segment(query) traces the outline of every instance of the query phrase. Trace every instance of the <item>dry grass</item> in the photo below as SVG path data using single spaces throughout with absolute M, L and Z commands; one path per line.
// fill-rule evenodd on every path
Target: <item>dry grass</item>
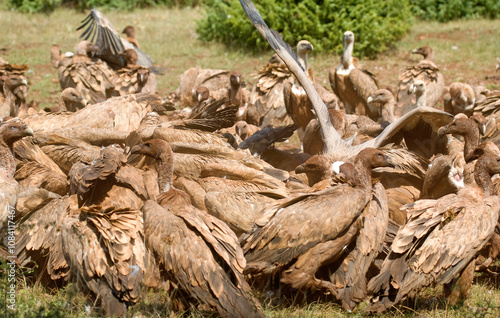
M 105 12 L 118 30 L 130 23 L 137 28 L 137 37 L 144 51 L 151 55 L 158 66 L 168 69 L 166 75 L 158 79 L 159 94 L 166 95 L 177 87 L 182 73 L 189 68 L 198 65 L 204 68 L 237 69 L 243 73 L 248 83 L 252 83 L 251 73 L 265 63 L 272 53 L 268 51 L 248 56 L 243 50 L 212 43 L 206 44 L 198 40 L 195 30 L 196 24 L 194 20 L 201 16 L 200 9 L 162 9 L 158 8 L 128 12 Z M 447 83 L 462 81 L 494 88 L 500 87 L 500 79 L 485 80 L 485 76 L 493 76 L 500 50 L 500 34 L 499 21 L 479 20 L 475 21 L 461 21 L 444 24 L 432 22 L 421 22 L 416 24 L 407 36 L 395 45 L 393 50 L 375 60 L 362 61 L 365 67 L 376 74 L 382 87 L 397 87 L 399 69 L 416 62 L 418 58 L 408 53 L 414 48 L 425 45 L 431 45 L 436 53 L 436 62 L 440 67 Z M 42 107 L 56 103 L 60 90 L 57 80 L 57 73 L 50 63 L 50 46 L 58 43 L 63 51 L 73 50 L 79 35 L 75 29 L 86 15 L 74 11 L 61 9 L 49 15 L 40 14 L 28 16 L 0 10 L 0 26 L 4 34 L 0 39 L 0 56 L 12 63 L 27 63 L 30 67 L 28 78 L 30 85 L 29 98 L 41 102 Z M 440 295 L 439 289 L 428 289 L 420 294 L 416 301 L 404 304 L 379 317 L 500 317 L 500 299 L 499 282 L 494 278 L 483 278 L 479 277 L 465 305 L 452 308 L 448 307 Z M 19 311 L 15 316 L 66 317 L 91 317 L 99 314 L 93 309 L 85 306 L 86 300 L 76 292 L 74 286 L 52 293 L 39 286 L 27 287 L 18 292 Z M 315 303 L 295 303 L 290 306 L 279 305 L 266 307 L 266 315 L 270 317 L 362 317 L 362 305 L 352 313 L 346 313 L 336 304 L 329 302 Z M 148 317 L 166 317 L 170 311 L 167 297 L 163 293 L 146 293 L 140 303 L 131 308 L 132 315 Z M 312 53 L 310 63 L 319 81 L 328 87 L 327 78 L 328 69 L 338 64 L 339 56 Z M 195 311 L 190 315 L 196 317 L 204 314 Z

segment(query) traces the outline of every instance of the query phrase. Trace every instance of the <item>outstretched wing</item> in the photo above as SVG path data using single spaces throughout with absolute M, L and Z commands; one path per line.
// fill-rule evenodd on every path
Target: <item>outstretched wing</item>
M 108 19 L 101 12 L 94 8 L 92 8 L 88 16 L 81 23 L 77 30 L 84 30 L 80 37 L 85 40 L 89 40 L 100 48 L 100 57 L 107 62 L 114 68 L 121 68 L 125 66 L 126 62 L 124 58 L 117 54 L 128 49 L 133 49 L 137 52 L 138 58 L 137 64 L 151 69 L 153 62 L 151 58 L 132 44 L 126 40 L 121 38 L 116 30 Z

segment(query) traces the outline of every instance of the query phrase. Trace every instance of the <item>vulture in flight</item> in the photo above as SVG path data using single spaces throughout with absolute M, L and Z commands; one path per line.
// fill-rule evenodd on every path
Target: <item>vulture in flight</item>
M 128 49 L 134 49 L 137 53 L 138 57 L 137 64 L 144 67 L 152 68 L 153 60 L 132 43 L 120 37 L 118 33 L 109 20 L 101 12 L 94 8 L 93 7 L 87 17 L 83 20 L 81 25 L 76 30 L 84 30 L 80 37 L 93 43 L 100 49 L 99 57 L 110 65 L 114 69 L 119 69 L 126 66 L 126 61 L 124 57 L 118 54 Z

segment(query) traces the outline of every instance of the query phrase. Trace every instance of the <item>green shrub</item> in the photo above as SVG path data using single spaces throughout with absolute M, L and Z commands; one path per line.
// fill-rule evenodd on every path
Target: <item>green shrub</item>
M 100 8 L 110 8 L 122 10 L 131 10 L 135 8 L 147 7 L 159 5 L 164 5 L 170 7 L 177 7 L 198 6 L 203 2 L 204 4 L 211 3 L 211 1 L 193 0 L 86 0 L 82 1 L 68 0 L 8 0 L 8 6 L 21 12 L 31 13 L 42 12 L 50 12 L 62 4 L 68 7 L 73 7 L 80 10 L 89 9 L 93 7 Z
M 343 33 L 348 30 L 354 31 L 356 38 L 355 55 L 359 57 L 367 56 L 372 57 L 386 50 L 409 30 L 413 19 L 408 1 L 394 0 L 381 1 L 365 0 L 345 0 L 341 1 L 329 0 L 319 1 L 307 0 L 303 1 L 285 0 L 262 0 L 253 2 L 267 24 L 281 34 L 284 40 L 294 46 L 300 39 L 307 39 L 314 45 L 315 51 L 341 52 L 343 48 Z M 232 47 L 238 47 L 242 46 L 256 50 L 268 48 L 268 44 L 256 30 L 246 16 L 238 0 L 215 0 L 211 6 L 205 6 L 206 14 L 197 24 L 197 31 L 203 41 L 220 41 Z
M 500 18 L 500 0 L 410 0 L 413 13 L 419 18 L 427 20 L 436 20 L 441 22 L 445 22 L 461 18 L 478 18 L 482 17 L 487 18 Z
M 48 12 L 52 11 L 59 6 L 60 6 L 63 0 L 9 0 L 9 7 L 14 8 L 19 11 L 28 13 L 43 12 Z

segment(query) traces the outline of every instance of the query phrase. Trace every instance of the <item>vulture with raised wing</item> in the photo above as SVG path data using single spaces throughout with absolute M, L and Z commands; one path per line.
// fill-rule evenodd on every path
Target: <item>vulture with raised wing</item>
M 444 90 L 444 77 L 440 72 L 434 61 L 434 54 L 432 48 L 425 46 L 412 51 L 412 54 L 419 54 L 423 56 L 423 58 L 417 65 L 409 66 L 402 70 L 399 79 L 399 84 L 397 98 L 397 107 L 395 112 L 397 117 L 400 117 L 416 107 L 417 103 L 413 95 L 412 89 L 415 81 L 420 80 L 424 82 L 427 88 L 425 106 L 434 107 L 442 97 Z
M 320 131 L 325 143 L 325 147 L 324 152 L 334 157 L 335 160 L 351 160 L 363 149 L 370 147 L 379 147 L 389 143 L 399 143 L 403 135 L 407 134 L 409 138 L 414 138 L 419 135 L 419 141 L 413 143 L 412 147 L 414 146 L 428 158 L 435 149 L 433 136 L 439 127 L 451 121 L 453 117 L 449 114 L 429 107 L 420 107 L 403 116 L 388 126 L 375 138 L 355 146 L 352 146 L 341 139 L 340 135 L 333 127 L 328 117 L 328 110 L 314 86 L 308 79 L 306 74 L 294 59 L 283 40 L 279 37 L 266 24 L 258 12 L 251 0 L 239 0 L 248 17 L 260 33 L 268 42 L 288 68 L 295 76 L 306 92 L 310 99 L 316 115 L 320 124 Z M 409 146 L 409 150 L 413 150 Z M 407 144 L 410 144 L 407 139 Z
M 475 178 L 479 187 L 469 186 L 454 194 L 447 195 L 437 200 L 420 200 L 406 207 L 409 221 L 398 232 L 391 247 L 391 251 L 385 260 L 379 274 L 369 282 L 368 289 L 373 296 L 366 310 L 370 312 L 381 312 L 395 305 L 407 297 L 430 285 L 452 283 L 452 290 L 445 288 L 450 304 L 454 304 L 465 297 L 471 285 L 474 268 L 475 257 L 493 234 L 500 212 L 500 197 L 491 194 L 492 186 L 491 175 L 500 172 L 500 157 L 485 155 L 478 159 L 475 168 Z M 460 279 L 455 281 L 460 274 Z M 471 232 L 471 228 L 477 229 Z
M 156 199 L 157 203 L 153 201 L 146 201 L 143 209 L 146 245 L 153 253 L 162 269 L 163 279 L 172 283 L 178 291 L 170 293 L 177 301 L 189 304 L 193 300 L 213 307 L 224 317 L 262 317 L 263 313 L 257 301 L 250 296 L 250 288 L 243 278 L 243 270 L 246 263 L 236 237 L 226 224 L 203 211 L 197 209 L 191 205 L 189 198 L 184 192 L 174 188 L 172 184 L 174 163 L 172 150 L 166 141 L 158 139 L 153 139 L 132 148 L 131 152 L 141 154 L 155 158 L 157 162 L 158 184 L 161 192 Z
M 365 115 L 374 120 L 378 120 L 378 112 L 367 105 L 367 98 L 378 90 L 378 84 L 373 74 L 364 69 L 360 68 L 358 60 L 352 56 L 354 44 L 354 33 L 347 30 L 344 34 L 344 49 L 341 64 L 329 72 L 329 79 L 332 89 L 339 98 L 344 104 L 345 110 L 347 114 Z
M 90 105 L 104 101 L 111 96 L 114 89 L 115 74 L 106 63 L 93 57 L 98 48 L 88 41 L 83 41 L 78 44 L 75 54 L 69 53 L 62 55 L 58 45 L 52 45 L 51 50 L 51 59 L 53 66 L 58 69 L 59 84 L 63 90 L 69 87 L 75 88 L 84 98 Z
M 116 30 L 108 19 L 101 12 L 94 8 L 92 8 L 88 16 L 83 20 L 77 30 L 83 30 L 82 34 L 79 36 L 85 40 L 89 40 L 99 48 L 97 55 L 114 69 L 119 69 L 126 66 L 126 60 L 120 53 L 132 48 L 137 54 L 137 64 L 150 69 L 153 67 L 153 61 L 149 56 L 140 50 L 137 46 L 123 38 L 121 38 Z

